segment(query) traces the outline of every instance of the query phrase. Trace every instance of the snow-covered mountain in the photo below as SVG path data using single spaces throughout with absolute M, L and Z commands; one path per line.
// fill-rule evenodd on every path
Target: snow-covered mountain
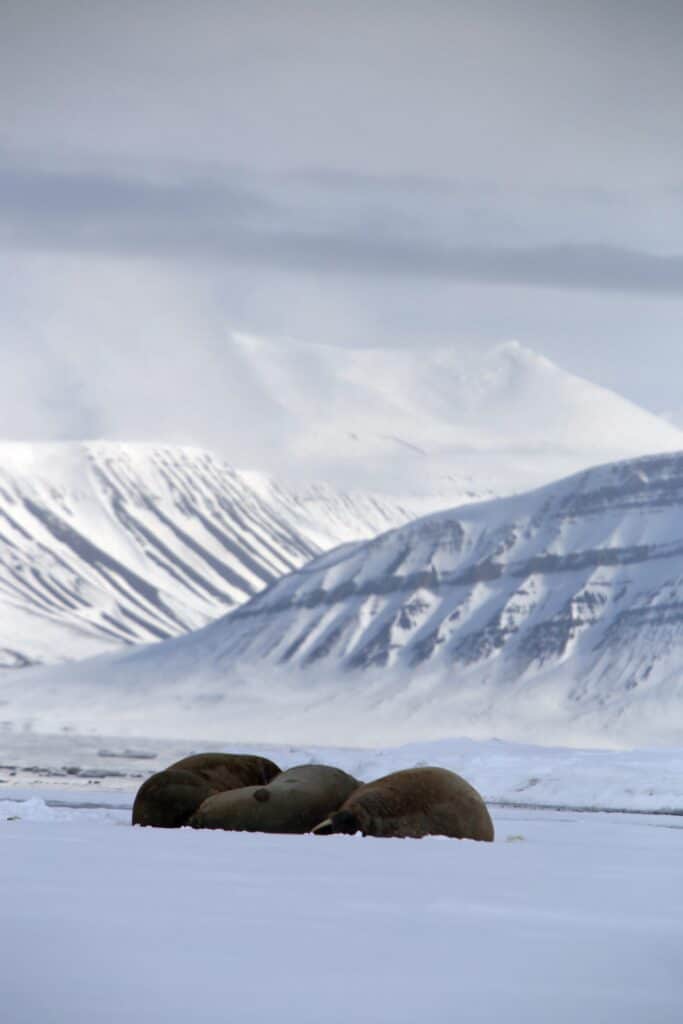
M 342 494 L 321 486 L 294 493 L 257 474 L 240 473 L 205 451 L 180 447 L 99 443 L 88 444 L 0 445 L 0 668 L 85 656 L 126 644 L 163 639 L 206 624 L 324 549 L 348 539 L 371 535 L 410 518 L 412 512 L 365 495 Z
M 533 492 L 431 515 L 366 542 L 342 546 L 283 578 L 221 620 L 194 634 L 154 646 L 41 674 L 26 673 L 26 686 L 3 688 L 6 716 L 55 724 L 104 722 L 142 731 L 139 717 L 152 707 L 157 728 L 236 738 L 248 727 L 251 737 L 351 742 L 464 734 L 569 743 L 682 743 L 683 732 L 683 453 L 637 459 L 595 468 Z M 50 707 L 49 688 L 59 695 L 59 706 Z
M 485 350 L 456 346 L 420 350 L 338 347 L 236 335 L 233 341 L 235 403 L 246 402 L 257 414 L 243 417 L 249 433 L 237 426 L 229 457 L 240 466 L 248 451 L 252 463 L 286 479 L 327 480 L 340 487 L 377 491 L 407 499 L 424 498 L 422 513 L 453 506 L 466 500 L 504 495 L 538 486 L 598 463 L 645 454 L 683 449 L 683 433 L 679 427 L 643 410 L 617 394 L 563 370 L 549 360 L 513 341 Z
M 613 394 L 569 374 L 514 342 L 480 355 L 448 349 L 420 353 L 277 343 L 237 336 L 232 347 L 242 370 L 226 383 L 226 407 L 231 408 L 231 437 L 241 464 L 251 455 L 260 472 L 236 470 L 201 449 L 107 443 L 60 445 L 0 444 L 0 668 L 86 656 L 122 645 L 166 638 L 206 624 L 317 554 L 340 543 L 367 538 L 435 510 L 521 490 L 604 457 L 683 448 L 683 432 Z

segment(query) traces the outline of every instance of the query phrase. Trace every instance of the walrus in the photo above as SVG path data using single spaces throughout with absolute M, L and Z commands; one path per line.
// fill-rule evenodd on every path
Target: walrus
M 153 775 L 143 782 L 136 795 L 132 813 L 132 824 L 171 828 L 184 826 L 204 800 L 217 793 L 246 786 L 266 784 L 280 772 L 279 767 L 269 759 L 253 755 L 207 753 L 188 756 L 176 762 L 164 770 Z
M 197 828 L 301 834 L 308 832 L 324 817 L 337 809 L 360 784 L 356 779 L 339 769 L 321 765 L 300 765 L 278 775 L 266 786 L 252 786 L 220 793 L 206 798 L 188 823 Z
M 494 840 L 493 824 L 483 798 L 470 784 L 453 772 L 437 767 L 419 767 L 390 774 L 357 788 L 339 809 L 312 829 L 315 835 L 326 835 L 337 833 L 352 834 L 359 831 L 365 836 L 388 837 L 420 837 L 428 835 L 442 835 L 461 839 L 465 838 L 489 842 Z

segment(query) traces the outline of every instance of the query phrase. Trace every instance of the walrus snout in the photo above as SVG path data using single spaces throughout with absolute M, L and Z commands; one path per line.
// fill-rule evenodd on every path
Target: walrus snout
M 333 814 L 313 829 L 313 834 L 318 835 L 328 835 L 341 833 L 346 834 L 353 834 L 360 830 L 360 826 L 357 819 L 356 815 L 349 811 L 342 810 Z

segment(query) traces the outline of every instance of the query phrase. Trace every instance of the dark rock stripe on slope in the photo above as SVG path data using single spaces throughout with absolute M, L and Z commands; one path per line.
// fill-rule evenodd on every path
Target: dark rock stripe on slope
M 394 667 L 440 669 L 479 673 L 482 678 L 516 679 L 562 663 L 596 682 L 606 672 L 612 688 L 647 686 L 653 670 L 683 644 L 683 455 L 663 455 L 599 467 L 519 497 L 488 502 L 430 516 L 368 541 L 325 555 L 268 588 L 211 629 L 212 649 L 219 648 L 222 663 L 235 659 L 305 667 L 314 663 L 336 671 Z

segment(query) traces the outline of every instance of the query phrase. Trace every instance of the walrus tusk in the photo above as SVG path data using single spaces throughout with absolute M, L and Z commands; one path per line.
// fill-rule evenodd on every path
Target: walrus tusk
M 312 834 L 317 835 L 330 835 L 334 833 L 333 825 L 331 818 L 327 818 L 313 829 L 312 830 Z

